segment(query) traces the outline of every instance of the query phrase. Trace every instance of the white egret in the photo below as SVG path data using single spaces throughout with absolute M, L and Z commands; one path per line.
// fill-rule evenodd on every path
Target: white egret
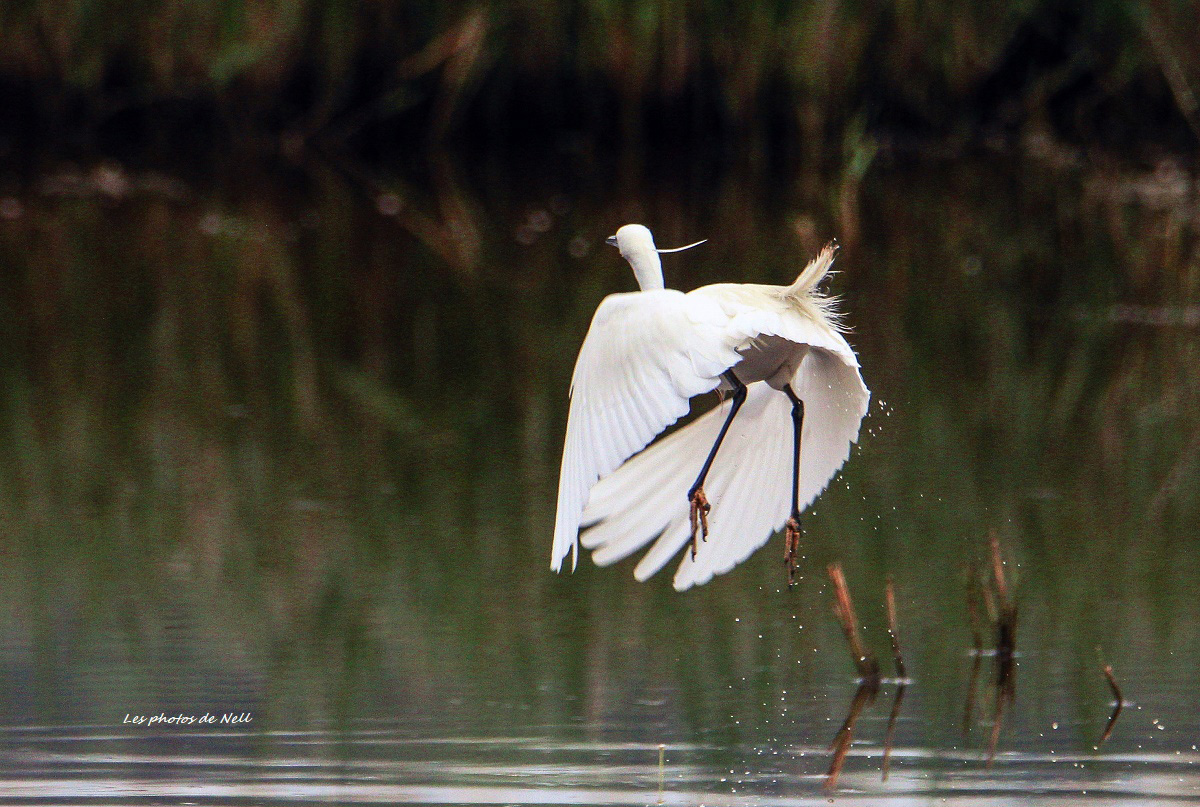
M 597 309 L 575 364 L 561 469 L 551 567 L 558 571 L 569 553 L 574 569 L 581 540 L 599 566 L 613 563 L 654 542 L 635 568 L 635 578 L 645 581 L 691 541 L 673 581 L 678 591 L 703 583 L 743 561 L 782 527 L 786 529 L 785 559 L 791 584 L 797 560 L 801 512 L 817 497 L 847 458 L 870 400 L 855 354 L 842 335 L 832 301 L 816 289 L 833 262 L 835 247 L 829 244 L 788 286 L 721 283 L 683 292 L 664 288 L 659 251 L 648 228 L 629 223 L 608 239 L 631 265 L 641 291 L 606 296 Z M 717 407 L 643 451 L 653 438 L 689 411 L 690 398 L 717 389 L 731 393 Z

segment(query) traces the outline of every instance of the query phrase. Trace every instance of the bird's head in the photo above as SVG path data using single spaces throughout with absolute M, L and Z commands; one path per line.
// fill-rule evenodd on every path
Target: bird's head
M 643 291 L 663 288 L 661 264 L 657 254 L 681 251 L 705 242 L 704 240 L 682 247 L 670 249 L 657 249 L 650 230 L 642 224 L 627 224 L 618 229 L 616 233 L 606 239 L 606 243 L 617 247 L 622 255 L 630 264 Z
M 650 230 L 641 224 L 628 224 L 619 228 L 615 234 L 606 239 L 606 243 L 617 247 L 622 257 L 627 260 L 634 272 L 641 290 L 646 291 L 664 288 L 660 261 Z
M 640 224 L 626 224 L 618 229 L 616 233 L 606 239 L 606 243 L 617 247 L 623 257 L 632 263 L 638 255 L 657 252 L 652 234 L 648 228 Z

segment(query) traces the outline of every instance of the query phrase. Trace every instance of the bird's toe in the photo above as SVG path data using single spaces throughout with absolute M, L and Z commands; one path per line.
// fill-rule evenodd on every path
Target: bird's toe
M 795 575 L 798 563 L 799 548 L 800 538 L 802 534 L 799 519 L 794 515 L 788 519 L 785 529 L 785 548 L 784 561 L 787 571 L 787 582 L 789 587 L 793 587 L 795 580 Z

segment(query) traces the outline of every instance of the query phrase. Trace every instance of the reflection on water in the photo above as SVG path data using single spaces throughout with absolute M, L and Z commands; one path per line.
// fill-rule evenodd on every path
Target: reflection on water
M 582 172 L 465 172 L 445 163 L 409 184 L 314 166 L 288 175 L 197 190 L 157 176 L 65 171 L 0 204 L 0 378 L 0 552 L 0 713 L 4 798 L 128 801 L 145 798 L 437 803 L 648 803 L 657 798 L 659 744 L 666 744 L 665 803 L 824 803 L 830 748 L 855 689 L 822 567 L 837 560 L 857 597 L 864 643 L 886 647 L 885 580 L 894 578 L 909 684 L 895 720 L 884 707 L 860 711 L 837 784 L 839 802 L 940 798 L 962 805 L 1020 792 L 1023 802 L 1090 803 L 1197 795 L 1200 559 L 1194 549 L 1200 488 L 1200 412 L 1196 326 L 1185 315 L 1200 297 L 1193 200 L 1142 194 L 1136 181 L 1032 164 L 965 164 L 875 170 L 851 189 L 810 176 L 765 190 L 730 179 L 671 190 L 620 171 L 601 186 Z M 851 210 L 855 222 L 835 279 L 875 400 L 860 447 L 808 520 L 798 587 L 786 591 L 772 550 L 693 593 L 633 582 L 629 565 L 559 577 L 548 572 L 549 533 L 568 382 L 577 346 L 602 295 L 633 287 L 623 262 L 595 246 L 620 222 L 644 219 L 668 242 L 711 241 L 665 263 L 669 282 L 685 288 L 719 279 L 779 282 L 844 225 Z M 1021 616 L 1020 691 L 997 721 L 981 703 L 963 724 L 974 663 L 968 570 L 988 567 L 987 535 L 1003 544 L 1009 593 Z M 125 715 L 250 713 L 246 727 L 123 727 Z M 1097 667 L 1096 647 L 1121 675 L 1126 710 L 1099 751 L 1112 694 Z

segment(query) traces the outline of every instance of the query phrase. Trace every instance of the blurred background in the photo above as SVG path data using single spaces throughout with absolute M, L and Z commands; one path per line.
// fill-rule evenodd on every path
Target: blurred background
M 0 798 L 63 803 L 179 798 L 280 802 L 647 803 L 663 787 L 689 803 L 823 803 L 830 744 L 855 694 L 854 668 L 831 610 L 826 564 L 842 562 L 870 645 L 887 659 L 882 590 L 891 575 L 911 683 L 897 714 L 889 779 L 880 776 L 893 684 L 861 716 L 840 783 L 869 802 L 1106 803 L 1199 796 L 1200 528 L 1200 197 L 1200 44 L 1192 2 L 714 2 L 710 0 L 439 2 L 9 0 L 0 6 L 0 777 Z M 844 245 L 832 281 L 874 397 L 857 450 L 807 519 L 801 585 L 787 591 L 777 539 L 736 571 L 680 596 L 663 578 L 635 584 L 631 562 L 557 577 L 547 567 L 570 370 L 593 311 L 605 294 L 635 288 L 629 269 L 602 240 L 629 220 L 649 224 L 661 244 L 709 243 L 664 260 L 668 286 L 687 289 L 713 281 L 786 283 L 832 237 Z M 999 537 L 1018 609 L 1016 698 L 1002 715 L 990 657 L 973 677 L 971 589 L 991 535 Z M 251 713 L 238 728 L 133 730 L 125 715 Z M 1113 704 L 1103 665 L 1111 664 L 1129 702 L 1107 742 L 1099 741 Z

